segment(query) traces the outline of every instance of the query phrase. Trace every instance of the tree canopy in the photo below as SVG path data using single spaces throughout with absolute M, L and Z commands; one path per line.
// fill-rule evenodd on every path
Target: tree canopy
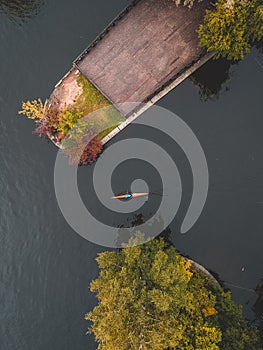
M 249 52 L 252 42 L 260 40 L 263 36 L 263 0 L 218 0 L 215 6 L 215 10 L 207 10 L 204 20 L 204 23 L 199 26 L 198 33 L 201 46 L 206 47 L 208 51 L 217 51 L 216 57 L 225 57 L 228 59 L 235 60 L 242 59 L 245 53 Z
M 231 299 L 230 295 L 212 284 L 210 279 L 200 271 L 196 270 L 189 260 L 179 255 L 173 246 L 165 242 L 162 238 L 151 240 L 141 245 L 137 245 L 141 236 L 140 232 L 136 237 L 129 242 L 130 246 L 116 252 L 104 252 L 98 255 L 97 261 L 101 270 L 98 278 L 91 283 L 91 290 L 97 293 L 99 304 L 90 312 L 86 315 L 86 319 L 92 321 L 92 325 L 89 331 L 94 333 L 100 350 L 149 349 L 178 349 L 197 350 L 260 349 L 257 330 L 250 326 L 247 321 L 242 318 L 242 311 L 240 307 L 235 305 Z

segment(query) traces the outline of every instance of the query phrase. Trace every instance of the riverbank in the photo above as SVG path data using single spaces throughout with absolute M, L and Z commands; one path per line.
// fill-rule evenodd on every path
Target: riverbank
M 222 289 L 222 287 L 215 277 L 203 266 L 196 262 L 192 260 L 187 258 L 188 262 L 189 260 L 191 264 L 198 270 L 203 272 L 212 282 L 215 286 L 221 289 Z

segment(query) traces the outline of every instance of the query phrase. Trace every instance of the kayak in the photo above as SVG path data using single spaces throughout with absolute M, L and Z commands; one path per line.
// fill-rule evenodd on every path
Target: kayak
M 149 195 L 149 192 L 145 192 L 137 193 L 128 192 L 126 193 L 117 195 L 112 197 L 112 199 L 124 199 L 126 200 L 138 197 L 147 196 Z

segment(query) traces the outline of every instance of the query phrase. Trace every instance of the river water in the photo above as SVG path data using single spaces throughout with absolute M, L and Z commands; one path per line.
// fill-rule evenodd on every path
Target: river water
M 89 290 L 89 282 L 97 276 L 98 270 L 94 260 L 97 254 L 104 249 L 81 238 L 68 226 L 60 211 L 55 198 L 53 182 L 53 170 L 57 150 L 52 144 L 42 141 L 32 134 L 34 124 L 17 114 L 22 100 L 49 96 L 55 84 L 71 66 L 71 62 L 106 25 L 115 16 L 128 4 L 124 1 L 116 0 L 110 3 L 103 1 L 26 1 L 0 1 L 1 62 L 0 67 L 0 147 L 1 167 L 0 186 L 1 194 L 0 297 L 1 301 L 0 328 L 1 350 L 22 350 L 44 349 L 68 350 L 96 349 L 92 335 L 85 336 L 87 325 L 83 315 L 96 304 L 96 300 Z M 184 214 L 183 209 L 171 225 L 172 239 L 179 250 L 218 274 L 220 278 L 232 292 L 235 300 L 243 304 L 246 315 L 252 319 L 262 316 L 262 303 L 254 289 L 260 285 L 263 277 L 263 235 L 263 169 L 262 156 L 263 142 L 262 95 L 263 53 L 255 47 L 244 61 L 232 66 L 223 61 L 209 63 L 192 79 L 188 79 L 160 101 L 159 105 L 176 113 L 192 128 L 203 147 L 209 167 L 210 184 L 207 202 L 201 216 L 193 228 L 185 236 L 177 233 Z M 92 167 L 80 169 L 80 184 L 83 188 L 83 197 L 88 204 L 89 183 L 85 188 L 85 180 L 92 175 Z M 127 137 L 137 137 L 145 131 L 135 126 L 130 126 L 111 143 Z M 186 171 L 186 188 L 191 187 L 190 178 Z

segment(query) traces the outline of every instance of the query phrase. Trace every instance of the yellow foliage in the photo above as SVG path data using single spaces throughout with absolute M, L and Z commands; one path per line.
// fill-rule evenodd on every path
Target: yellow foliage
M 245 54 L 250 51 L 252 41 L 259 40 L 263 37 L 262 12 L 262 0 L 217 0 L 214 10 L 207 10 L 204 19 L 204 23 L 200 25 L 198 30 L 197 30 L 201 46 L 206 47 L 208 51 L 216 51 L 216 58 L 223 57 L 236 60 L 243 59 Z
M 217 313 L 216 309 L 213 307 L 206 307 L 202 309 L 202 312 L 205 317 L 208 317 L 213 315 Z
M 37 122 L 42 119 L 44 118 L 44 106 L 40 98 L 39 99 L 30 101 L 23 102 L 22 105 L 22 110 L 21 110 L 17 113 L 26 115 L 29 119 L 33 119 L 37 121 Z

